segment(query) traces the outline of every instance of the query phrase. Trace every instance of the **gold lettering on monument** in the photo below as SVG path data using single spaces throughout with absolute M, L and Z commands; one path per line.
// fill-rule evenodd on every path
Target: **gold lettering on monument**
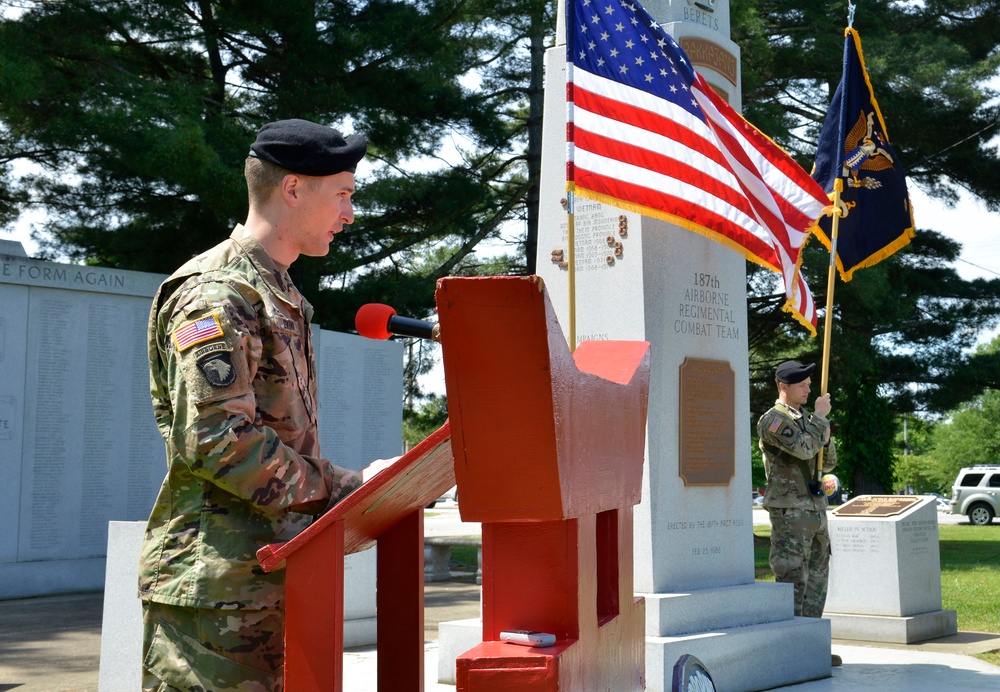
M 683 37 L 679 39 L 679 43 L 695 66 L 713 69 L 727 79 L 736 87 L 737 81 L 737 57 L 721 46 L 705 39 L 694 37 Z

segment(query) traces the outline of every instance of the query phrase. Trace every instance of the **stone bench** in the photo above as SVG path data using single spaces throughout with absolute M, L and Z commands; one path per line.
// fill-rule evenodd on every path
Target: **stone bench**
M 477 563 L 476 584 L 482 584 L 482 542 L 480 536 L 435 536 L 424 538 L 425 550 L 425 571 L 424 578 L 425 582 L 437 582 L 451 580 L 451 572 L 450 567 L 452 547 L 477 547 Z

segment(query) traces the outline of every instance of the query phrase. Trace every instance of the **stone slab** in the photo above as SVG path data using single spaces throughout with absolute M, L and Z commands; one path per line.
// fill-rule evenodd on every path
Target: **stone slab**
M 0 239 L 0 255 L 7 255 L 13 257 L 27 257 L 27 254 L 24 249 L 23 244 L 17 241 L 6 240 Z
M 651 636 L 672 637 L 689 635 L 700 632 L 759 624 L 791 619 L 794 611 L 793 588 L 790 584 L 764 582 L 738 586 L 705 589 L 682 593 L 650 594 L 638 594 L 645 598 L 646 608 L 646 633 Z
M 956 610 L 938 610 L 913 616 L 901 617 L 831 613 L 824 613 L 823 617 L 831 623 L 832 636 L 837 639 L 910 644 L 952 635 L 958 632 Z
M 99 688 L 100 692 L 109 692 L 141 689 L 142 631 L 142 605 L 137 595 L 138 573 L 138 564 L 145 527 L 144 522 L 116 522 L 109 522 L 108 535 L 108 555 L 106 571 L 100 653 Z
M 831 632 L 829 622 L 823 619 L 796 617 L 788 620 L 725 630 L 709 631 L 685 637 L 646 637 L 646 692 L 670 692 L 673 666 L 682 655 L 691 654 L 703 662 L 713 679 L 716 689 L 728 692 L 748 692 L 773 688 L 831 676 Z
M 456 662 L 458 657 L 482 642 L 482 618 L 471 618 L 463 620 L 449 621 L 439 623 L 437 667 L 438 673 L 437 679 L 439 683 L 455 685 L 457 681 Z

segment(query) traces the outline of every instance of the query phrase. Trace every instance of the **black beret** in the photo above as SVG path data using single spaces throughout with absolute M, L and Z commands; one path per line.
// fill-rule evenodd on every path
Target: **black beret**
M 249 155 L 265 160 L 294 173 L 312 176 L 326 176 L 346 171 L 355 172 L 358 163 L 366 153 L 367 141 L 364 136 L 355 134 L 345 137 L 336 129 L 301 119 L 289 119 L 269 123 L 263 126 L 251 147 Z
M 794 361 L 787 361 L 780 364 L 776 370 L 775 376 L 778 381 L 788 384 L 795 384 L 801 382 L 810 376 L 816 366 L 813 364 L 804 364 Z

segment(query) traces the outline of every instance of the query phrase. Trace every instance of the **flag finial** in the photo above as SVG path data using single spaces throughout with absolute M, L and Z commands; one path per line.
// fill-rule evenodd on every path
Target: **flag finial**
M 856 7 L 856 5 L 848 0 L 848 28 L 853 28 L 853 24 Z

